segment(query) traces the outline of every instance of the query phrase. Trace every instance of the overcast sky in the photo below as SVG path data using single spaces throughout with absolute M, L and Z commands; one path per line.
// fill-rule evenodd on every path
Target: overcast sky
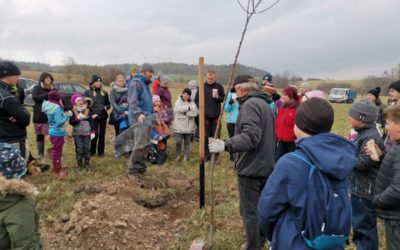
M 235 0 L 44 0 L 0 0 L 0 58 L 49 63 L 53 65 L 62 63 L 64 57 L 71 56 L 79 63 L 92 64 L 178 62 L 196 64 L 199 56 L 204 56 L 207 64 L 232 64 L 245 20 L 245 15 Z M 385 69 L 390 69 L 400 63 L 400 0 L 282 0 L 268 12 L 254 16 L 250 23 L 239 58 L 240 63 L 269 71 L 274 74 L 289 70 L 303 77 L 316 77 L 340 79 L 360 79 L 369 75 L 381 75 Z M 268 5 L 275 0 L 263 0 Z

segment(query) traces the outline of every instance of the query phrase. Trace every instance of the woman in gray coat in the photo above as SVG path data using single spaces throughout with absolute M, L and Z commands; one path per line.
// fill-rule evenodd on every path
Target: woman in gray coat
M 191 91 L 189 88 L 185 88 L 182 93 L 182 94 L 175 103 L 174 110 L 174 130 L 176 137 L 176 150 L 177 154 L 176 161 L 183 161 L 181 160 L 187 161 L 189 160 L 190 150 L 190 146 L 191 138 L 193 134 L 196 129 L 195 118 L 198 114 L 198 110 L 196 104 L 190 99 L 191 95 Z M 182 141 L 184 145 L 184 157 L 181 152 L 182 145 Z

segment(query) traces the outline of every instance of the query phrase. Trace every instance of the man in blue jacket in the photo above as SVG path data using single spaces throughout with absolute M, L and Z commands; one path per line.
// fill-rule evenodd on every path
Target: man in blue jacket
M 20 149 L 21 154 L 25 159 L 26 157 L 25 141 L 27 137 L 27 132 L 26 128 L 30 122 L 30 114 L 21 104 L 11 92 L 17 88 L 18 77 L 21 73 L 17 65 L 9 61 L 2 61 L 0 64 L 0 143 L 6 143 L 13 144 L 16 148 Z
M 150 143 L 150 133 L 153 117 L 153 108 L 152 95 L 149 88 L 154 71 L 153 66 L 145 62 L 140 69 L 140 73 L 135 75 L 128 83 L 129 123 L 130 127 L 133 127 L 134 133 L 134 146 L 128 162 L 128 175 L 132 181 L 138 181 L 140 176 L 146 172 L 146 163 L 145 163 L 148 152 L 148 147 Z
M 302 236 L 303 229 L 301 224 L 304 219 L 306 214 L 318 214 L 324 211 L 306 211 L 307 191 L 310 168 L 307 163 L 291 155 L 287 154 L 280 158 L 276 165 L 261 194 L 257 212 L 261 227 L 265 233 L 267 238 L 270 242 L 270 249 L 311 249 L 306 243 Z M 295 122 L 295 133 L 297 137 L 295 154 L 313 163 L 320 172 L 338 180 L 345 180 L 351 172 L 356 160 L 356 149 L 354 145 L 343 137 L 329 133 L 332 127 L 334 119 L 334 112 L 332 106 L 325 100 L 318 98 L 312 98 L 302 104 L 297 111 Z M 347 223 L 349 227 L 348 231 L 350 232 L 351 217 L 349 215 Z M 348 199 L 347 206 L 350 210 L 350 199 Z

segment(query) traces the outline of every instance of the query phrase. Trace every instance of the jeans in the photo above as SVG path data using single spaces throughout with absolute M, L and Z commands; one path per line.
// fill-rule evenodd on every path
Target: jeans
M 385 220 L 385 228 L 386 240 L 386 244 L 387 250 L 399 250 L 400 248 L 400 221 L 392 220 Z
M 206 118 L 205 121 L 205 160 L 209 160 L 211 156 L 211 154 L 208 147 L 208 138 L 210 137 L 214 137 L 215 131 L 216 131 L 218 118 Z M 219 135 L 218 136 L 219 138 Z
M 53 146 L 52 153 L 52 158 L 53 162 L 61 162 L 61 158 L 63 149 L 64 141 L 64 136 L 50 136 L 50 139 Z
M 351 195 L 352 213 L 353 241 L 357 248 L 357 250 L 377 250 L 378 248 L 377 216 L 371 201 L 367 199 L 358 196 L 353 194 Z
M 75 146 L 76 158 L 78 161 L 84 159 L 90 159 L 90 136 L 74 136 Z
M 97 147 L 97 153 L 99 156 L 103 156 L 104 155 L 105 141 L 105 135 L 107 123 L 107 119 L 100 119 L 102 120 L 93 119 L 94 129 L 96 134 L 94 139 L 91 142 L 91 148 L 90 146 L 91 155 L 95 155 L 96 153 L 96 145 Z
M 182 150 L 182 141 L 184 145 L 184 152 L 185 156 L 189 157 L 190 151 L 190 144 L 192 136 L 192 134 L 184 134 L 176 133 L 176 151 L 177 155 L 180 155 Z
M 262 247 L 266 240 L 266 238 L 261 231 L 257 215 L 257 207 L 260 195 L 266 182 L 267 178 L 263 179 L 259 178 L 254 178 L 242 176 L 238 176 L 238 182 L 240 198 L 240 212 L 243 220 L 246 236 L 247 242 L 247 246 L 246 250 L 258 250 Z

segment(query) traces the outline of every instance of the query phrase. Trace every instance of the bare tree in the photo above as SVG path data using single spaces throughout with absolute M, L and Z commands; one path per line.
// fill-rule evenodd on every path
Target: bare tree
M 65 57 L 63 61 L 64 61 L 64 73 L 67 81 L 70 81 L 72 77 L 72 74 L 75 73 L 75 72 L 77 68 L 77 64 L 73 57 L 69 56 L 68 56 L 66 57 Z
M 255 14 L 264 13 L 269 10 L 277 4 L 281 0 L 274 0 L 273 4 L 265 5 L 265 0 L 247 0 L 245 5 L 240 1 L 242 0 L 237 0 L 237 2 L 241 8 L 246 14 L 246 18 L 245 23 L 234 59 L 234 63 L 232 64 L 232 68 L 229 79 L 228 84 L 228 90 L 230 89 L 232 84 L 238 59 L 247 29 L 251 19 Z M 213 245 L 214 235 L 214 201 L 213 194 L 214 184 L 213 180 L 215 160 L 215 154 L 212 154 L 211 164 L 210 179 L 210 195 L 211 199 L 210 204 L 210 221 L 211 219 L 210 228 L 210 249 Z M 221 127 L 221 123 L 223 112 L 221 112 L 218 119 L 217 126 L 214 136 L 214 138 L 218 138 L 220 131 Z M 222 105 L 222 107 L 225 105 L 226 99 L 228 95 L 225 95 L 225 99 Z

